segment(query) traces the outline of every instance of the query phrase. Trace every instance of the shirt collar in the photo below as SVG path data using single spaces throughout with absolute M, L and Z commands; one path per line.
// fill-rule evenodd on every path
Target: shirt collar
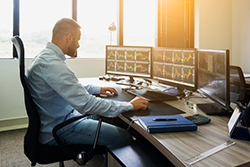
M 46 48 L 48 48 L 55 51 L 60 58 L 64 61 L 66 60 L 66 58 L 62 50 L 56 45 L 54 43 L 48 42 Z

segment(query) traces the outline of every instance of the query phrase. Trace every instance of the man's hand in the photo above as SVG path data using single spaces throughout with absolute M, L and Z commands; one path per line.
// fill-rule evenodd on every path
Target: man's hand
M 103 94 L 108 96 L 112 96 L 114 92 L 115 95 L 118 95 L 118 93 L 114 88 L 110 87 L 101 87 L 100 94 Z
M 142 97 L 136 96 L 138 97 L 136 97 L 129 102 L 134 106 L 134 109 L 131 111 L 136 111 L 142 109 L 142 110 L 146 110 L 149 104 L 148 100 Z

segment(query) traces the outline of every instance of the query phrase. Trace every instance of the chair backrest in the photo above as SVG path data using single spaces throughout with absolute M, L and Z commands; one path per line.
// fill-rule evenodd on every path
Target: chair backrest
M 17 52 L 17 53 L 19 60 L 20 79 L 23 87 L 24 93 L 25 104 L 26 110 L 29 120 L 28 128 L 24 138 L 24 151 L 26 155 L 30 160 L 32 162 L 32 166 L 36 165 L 37 160 L 38 142 L 40 126 L 40 118 L 36 108 L 36 106 L 31 96 L 30 92 L 28 88 L 29 87 L 26 76 L 25 75 L 25 57 L 24 46 L 22 41 L 19 36 L 14 36 L 11 40 L 13 43 Z
M 232 66 L 231 64 L 230 69 L 230 96 L 231 102 L 237 102 L 239 100 L 241 101 L 245 99 L 245 94 L 246 84 L 244 76 L 242 70 L 239 66 Z
M 15 36 L 11 39 L 16 49 L 18 58 L 19 58 L 20 78 L 23 87 L 26 111 L 29 119 L 29 123 L 27 131 L 24 138 L 24 152 L 31 162 L 31 166 L 35 166 L 37 162 L 42 164 L 46 164 L 54 162 L 62 161 L 72 159 L 76 160 L 78 164 L 84 164 L 88 162 L 94 155 L 96 150 L 90 145 L 73 145 L 69 148 L 62 142 L 58 142 L 59 138 L 56 135 L 56 131 L 61 128 L 85 116 L 83 115 L 78 117 L 74 117 L 63 122 L 55 127 L 53 131 L 53 134 L 58 143 L 59 147 L 48 146 L 39 144 L 40 121 L 40 118 L 37 110 L 36 105 L 33 100 L 29 90 L 29 84 L 25 75 L 25 61 L 24 56 L 25 58 L 24 46 L 22 41 L 19 36 Z M 101 124 L 101 120 L 100 118 L 96 134 L 96 136 L 94 145 L 96 145 Z M 98 152 L 104 153 L 105 147 L 100 146 L 97 149 Z M 84 154 L 88 155 L 88 158 L 82 158 Z M 87 149 L 87 152 L 82 151 Z M 77 156 L 79 153 L 80 157 Z

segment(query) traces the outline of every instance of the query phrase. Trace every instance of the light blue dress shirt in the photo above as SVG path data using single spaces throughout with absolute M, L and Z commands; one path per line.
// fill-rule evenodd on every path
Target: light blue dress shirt
M 90 85 L 83 86 L 78 80 L 75 74 L 65 62 L 65 56 L 61 49 L 55 44 L 48 42 L 45 49 L 40 52 L 31 62 L 26 73 L 30 87 L 30 91 L 39 113 L 41 121 L 41 125 L 39 141 L 40 143 L 45 144 L 53 139 L 52 133 L 52 129 L 58 124 L 81 113 L 84 114 L 95 114 L 107 117 L 115 117 L 125 111 L 133 110 L 133 105 L 127 102 L 122 102 L 106 100 L 90 95 L 93 94 L 99 94 L 102 87 Z M 75 122 L 61 130 L 61 132 L 66 130 L 76 124 Z

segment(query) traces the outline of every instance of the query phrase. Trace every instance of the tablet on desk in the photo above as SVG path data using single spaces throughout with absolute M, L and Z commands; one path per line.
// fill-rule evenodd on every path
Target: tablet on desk
M 237 105 L 228 123 L 228 127 L 230 139 L 231 138 L 245 140 L 250 141 L 250 133 L 248 127 L 242 126 L 243 125 L 238 126 L 239 120 L 240 120 L 242 116 L 242 112 L 240 107 Z
M 235 128 L 238 123 L 240 117 L 242 113 L 241 112 L 239 107 L 237 105 L 228 123 L 228 125 L 229 135 L 231 136 Z

